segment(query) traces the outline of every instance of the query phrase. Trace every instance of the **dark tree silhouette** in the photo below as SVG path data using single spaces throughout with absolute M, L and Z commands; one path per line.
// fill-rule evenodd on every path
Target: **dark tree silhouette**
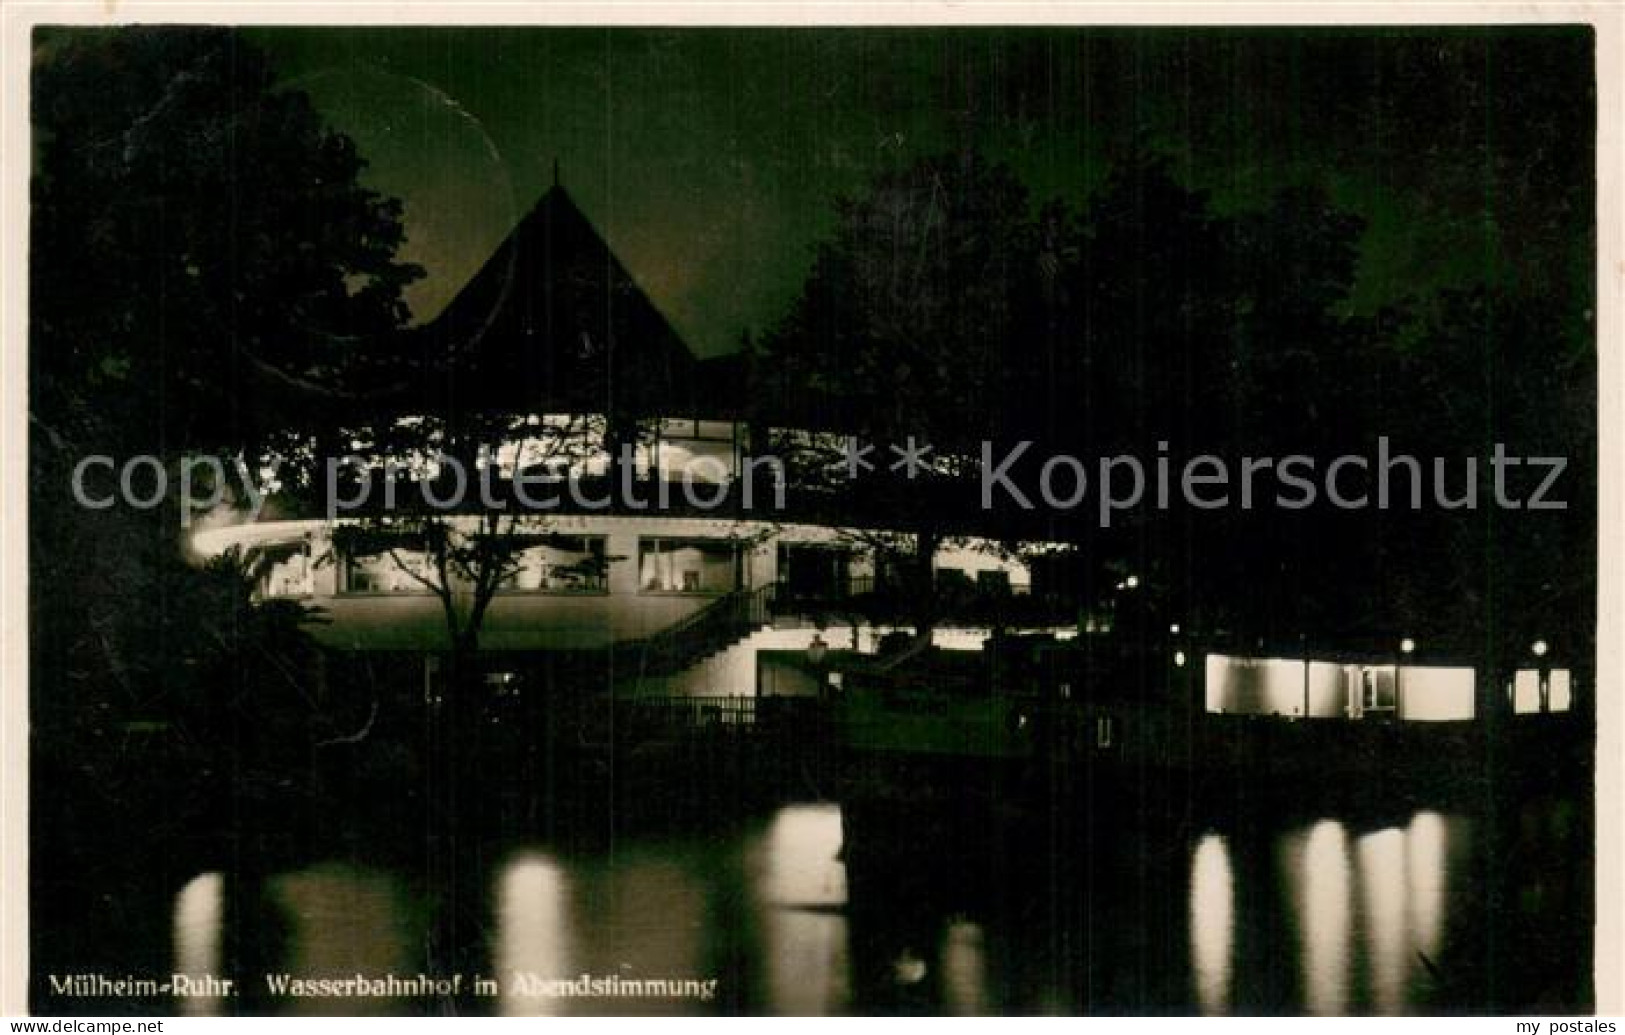
M 855 513 L 884 514 L 889 532 L 858 532 L 908 602 L 918 641 L 928 645 L 937 620 L 931 562 L 954 528 L 944 521 L 943 497 L 973 483 L 983 441 L 995 438 L 1009 379 L 1009 347 L 1038 282 L 1039 240 L 1024 187 L 1007 168 L 968 153 L 939 156 L 878 176 L 864 197 L 837 201 L 837 229 L 817 250 L 812 271 L 789 315 L 762 340 L 759 366 L 769 377 L 762 407 L 800 427 L 829 430 L 830 437 L 776 443 L 801 484 L 836 481 Z M 872 450 L 865 458 L 873 467 L 854 481 L 844 477 L 843 435 Z M 893 449 L 912 444 L 930 449 L 911 471 Z
M 1012 540 L 1040 535 L 1071 541 L 1081 549 L 1073 591 L 1101 605 L 1128 571 L 1146 576 L 1140 596 L 1226 625 L 1289 592 L 1302 592 L 1319 541 L 1313 528 L 1261 520 L 1257 512 L 1163 512 L 1146 505 L 1100 525 L 1094 505 L 1044 523 L 1019 512 L 977 513 L 983 441 L 1001 458 L 1015 441 L 1033 441 L 1032 464 L 1013 468 L 1030 487 L 1041 459 L 1061 451 L 1085 460 L 1127 454 L 1150 464 L 1162 449 L 1174 455 L 1309 452 L 1358 439 L 1365 426 L 1352 404 L 1361 329 L 1346 315 L 1360 225 L 1314 190 L 1284 191 L 1259 211 L 1218 213 L 1205 194 L 1181 184 L 1167 161 L 1142 146 L 1122 154 L 1095 193 L 1077 207 L 1056 200 L 1035 209 L 1015 176 L 972 155 L 952 155 L 879 176 L 866 197 L 838 202 L 838 221 L 789 317 L 762 340 L 757 368 L 766 371 L 765 405 L 777 420 L 849 434 L 880 447 L 873 459 L 885 464 L 891 443 L 931 442 L 940 470 L 914 480 L 884 470 L 844 484 L 838 436 L 792 452 L 805 462 L 793 473 L 805 486 L 833 472 L 852 511 L 904 534 L 874 545 L 910 558 L 908 592 L 921 628 L 929 629 L 935 595 L 928 579 L 931 555 L 943 537 L 972 526 Z
M 233 566 L 198 569 L 187 562 L 174 489 L 152 509 L 82 507 L 70 492 L 72 470 L 88 454 L 152 455 L 173 474 L 183 454 L 251 452 L 269 430 L 335 413 L 332 402 L 362 392 L 382 359 L 374 346 L 404 317 L 399 290 L 416 272 L 392 258 L 402 236 L 398 206 L 357 183 L 363 164 L 349 140 L 324 128 L 304 94 L 276 89 L 264 57 L 231 30 L 155 27 L 105 30 L 41 29 L 35 39 L 33 130 L 35 135 L 30 284 L 30 449 L 31 705 L 34 717 L 35 818 L 41 852 L 132 825 L 46 807 L 53 802 L 99 800 L 100 788 L 130 785 L 126 752 L 99 750 L 145 731 L 167 729 L 173 767 L 140 774 L 147 785 L 198 805 L 301 776 L 313 738 L 328 735 L 299 608 L 251 600 L 252 573 Z M 227 762 L 266 778 L 224 782 Z
M 378 366 L 374 345 L 406 317 L 400 290 L 420 272 L 393 258 L 402 238 L 399 204 L 359 185 L 363 162 L 350 139 L 325 128 L 305 94 L 277 88 L 265 57 L 231 30 L 155 27 L 86 31 L 42 31 L 36 41 L 33 123 L 38 144 L 32 207 L 30 327 L 32 413 L 45 430 L 72 442 L 106 438 L 127 452 L 239 447 L 303 414 L 319 418 L 346 387 L 344 378 Z

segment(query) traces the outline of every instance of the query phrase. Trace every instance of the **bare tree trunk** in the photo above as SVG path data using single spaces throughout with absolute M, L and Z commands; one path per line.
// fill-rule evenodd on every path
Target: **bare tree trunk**
M 939 618 L 939 609 L 934 574 L 934 561 L 942 537 L 933 529 L 916 534 L 914 553 L 905 567 L 905 584 L 915 633 L 906 647 L 882 663 L 882 670 L 898 667 L 929 650 L 933 646 L 935 628 Z
M 468 984 L 483 965 L 481 900 L 477 883 L 485 861 L 481 857 L 483 815 L 480 792 L 475 777 L 480 763 L 479 742 L 483 687 L 477 659 L 478 634 L 466 626 L 453 632 L 443 661 L 438 700 L 428 703 L 430 795 L 433 806 L 431 826 L 425 830 L 428 892 L 435 905 L 429 936 L 429 972 L 446 976 L 463 975 L 464 996 L 441 1004 L 445 1013 L 460 1014 L 470 1011 Z
M 934 530 L 921 531 L 916 537 L 916 548 L 912 566 L 914 585 L 912 595 L 915 624 L 915 639 L 920 642 L 922 651 L 932 645 L 934 631 L 939 617 L 939 604 L 935 582 L 935 557 L 941 543 L 941 535 Z

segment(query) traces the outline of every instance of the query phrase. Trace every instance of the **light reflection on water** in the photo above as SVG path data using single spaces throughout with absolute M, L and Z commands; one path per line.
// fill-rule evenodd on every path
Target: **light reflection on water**
M 1227 841 L 1222 835 L 1210 833 L 1201 838 L 1193 857 L 1190 902 L 1190 923 L 1194 978 L 1198 1006 L 1203 1014 L 1222 1015 L 1229 1012 L 1231 1001 L 1232 965 L 1235 941 L 1234 880 Z
M 801 1015 L 838 1013 L 848 1007 L 851 991 L 845 868 L 839 860 L 842 843 L 841 815 L 836 805 L 804 805 L 783 809 L 776 815 L 764 836 L 755 839 L 748 849 L 753 908 L 761 934 L 766 977 L 765 998 L 775 1012 Z
M 1284 831 L 1275 840 L 1276 871 L 1289 905 L 1287 956 L 1296 960 L 1304 1012 L 1325 1015 L 1353 1013 L 1400 1014 L 1426 1004 L 1429 968 L 1440 953 L 1453 873 L 1458 873 L 1468 844 L 1468 820 L 1427 810 L 1416 812 L 1404 825 L 1389 825 L 1357 834 L 1352 840 L 1344 822 L 1327 819 Z M 1258 959 L 1238 959 L 1235 940 L 1237 899 L 1269 900 L 1272 888 L 1241 889 L 1231 864 L 1228 841 L 1211 832 L 1200 839 L 1192 858 L 1190 904 L 1193 985 L 1201 1012 L 1220 1015 L 1231 1010 L 1234 976 L 1268 965 Z
M 173 915 L 174 974 L 201 981 L 205 977 L 224 977 L 222 949 L 225 880 L 219 871 L 201 873 L 185 885 L 176 896 Z M 178 999 L 178 1012 L 195 1016 L 214 1016 L 220 1012 L 221 1000 L 218 995 L 190 996 Z
M 956 1016 L 981 1016 L 993 1012 L 989 1001 L 988 976 L 983 927 L 979 924 L 961 919 L 949 923 L 945 932 L 942 952 L 943 1012 Z
M 1405 885 L 1408 892 L 1409 921 L 1415 937 L 1417 950 L 1430 958 L 1436 957 L 1441 946 L 1448 864 L 1446 853 L 1447 839 L 1458 854 L 1465 845 L 1465 819 L 1458 817 L 1448 821 L 1437 812 L 1423 811 L 1413 817 L 1406 831 L 1406 862 Z
M 1370 996 L 1372 1013 L 1397 1014 L 1403 1003 L 1405 987 L 1409 972 L 1406 903 L 1407 893 L 1405 849 L 1405 832 L 1395 826 L 1360 836 L 1356 841 L 1357 863 L 1362 899 Z
M 267 925 L 264 915 L 245 921 L 238 940 L 280 946 L 279 956 L 269 963 L 271 972 L 302 979 L 376 977 L 390 973 L 409 978 L 420 970 L 412 947 L 422 940 L 414 926 L 421 912 L 408 899 L 401 879 L 391 874 L 338 863 L 326 863 L 272 877 L 261 890 L 275 923 Z M 238 996 L 265 987 L 267 973 L 231 975 L 224 961 L 227 883 L 225 874 L 210 870 L 190 880 L 174 897 L 171 972 L 195 979 L 232 977 Z M 399 998 L 357 996 L 341 998 L 290 996 L 279 1002 L 288 1013 L 396 1014 L 406 1006 Z M 226 998 L 212 994 L 176 997 L 177 1012 L 210 1017 L 225 1012 Z
M 1347 1012 L 1350 975 L 1351 870 L 1347 834 L 1341 822 L 1322 819 L 1306 831 L 1290 834 L 1282 840 L 1283 853 L 1292 860 L 1285 874 L 1296 907 L 1303 969 L 1305 1006 L 1307 1013 L 1333 1017 Z
M 500 1012 L 507 1016 L 538 1016 L 556 1014 L 560 999 L 542 994 L 538 988 L 510 979 L 515 972 L 559 976 L 565 975 L 570 952 L 567 942 L 566 891 L 562 869 L 552 858 L 538 852 L 524 851 L 507 862 L 499 876 L 496 900 L 496 927 L 493 963 L 501 987 Z
M 704 851 L 685 847 L 663 852 L 649 847 L 615 852 L 607 858 L 564 859 L 537 849 L 523 850 L 504 863 L 497 877 L 492 958 L 502 987 L 501 1010 L 506 1015 L 609 1013 L 694 1013 L 715 1010 L 715 999 L 701 994 L 633 998 L 579 997 L 548 994 L 546 982 L 616 975 L 622 980 L 671 979 L 699 981 L 714 977 L 713 950 L 722 933 L 712 929 L 710 906 L 717 872 L 724 870 Z M 745 833 L 737 846 L 746 883 L 747 921 L 755 929 L 766 999 L 776 1013 L 838 1013 L 848 1003 L 844 871 L 838 859 L 841 843 L 840 813 L 835 805 L 785 807 L 764 829 Z
M 701 980 L 713 976 L 708 965 L 704 876 L 686 852 L 673 859 L 650 849 L 616 853 L 607 860 L 572 861 L 566 883 L 570 890 L 565 941 L 560 947 L 559 971 L 531 968 L 531 974 L 544 979 L 617 976 L 624 980 Z M 557 1003 L 558 1012 L 572 1014 L 684 1014 L 708 1012 L 709 1004 L 693 996 L 563 998 Z
M 837 805 L 783 807 L 765 822 L 722 838 L 679 840 L 578 856 L 524 844 L 503 855 L 491 874 L 485 962 L 502 991 L 483 1007 L 505 1015 L 746 1012 L 813 1015 L 865 1010 L 855 998 L 854 931 Z M 1171 881 L 1185 884 L 1187 908 L 1170 918 L 1176 929 L 1145 935 L 1187 946 L 1188 1002 L 1164 1005 L 1214 1014 L 1249 1011 L 1272 986 L 1288 990 L 1263 1004 L 1321 1014 L 1410 1012 L 1428 1005 L 1431 964 L 1445 948 L 1447 921 L 1463 897 L 1459 877 L 1471 849 L 1467 819 L 1424 810 L 1390 825 L 1355 825 L 1331 817 L 1290 825 L 1251 838 L 1208 829 L 1190 839 Z M 332 861 L 270 877 L 260 891 L 275 920 L 275 951 L 264 966 L 300 977 L 415 975 L 424 969 L 425 896 L 401 874 Z M 935 942 L 919 943 L 936 1012 L 952 1014 L 1027 1012 L 1072 999 L 1080 968 L 1112 967 L 1112 960 L 1074 959 L 1071 973 L 1037 973 L 1011 945 L 1034 945 L 1031 909 L 1017 918 L 983 905 L 940 915 Z M 221 974 L 227 877 L 206 871 L 185 885 L 173 899 L 173 970 L 181 975 Z M 561 996 L 542 985 L 585 975 L 621 979 L 719 979 L 715 993 L 626 998 Z M 411 1012 L 415 1004 L 378 998 L 298 999 L 273 1001 L 273 1010 L 355 1013 Z M 1127 899 L 1145 877 L 1136 873 L 1087 888 L 1087 902 Z M 190 999 L 177 1004 L 186 1012 L 219 1012 L 219 999 Z M 1132 836 L 1090 848 L 1091 852 L 1138 852 Z M 948 865 L 940 846 L 922 846 L 923 857 Z M 1115 872 L 1074 862 L 1063 874 Z

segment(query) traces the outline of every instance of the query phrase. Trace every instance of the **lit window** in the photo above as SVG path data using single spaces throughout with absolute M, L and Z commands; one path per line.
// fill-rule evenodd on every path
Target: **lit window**
M 343 592 L 353 594 L 406 594 L 427 593 L 436 582 L 435 566 L 432 560 L 424 551 L 410 543 L 403 542 L 393 546 L 381 546 L 365 551 L 358 551 L 343 559 Z
M 545 535 L 525 538 L 514 556 L 511 570 L 499 585 L 504 591 L 560 593 L 601 593 L 607 590 L 607 566 L 604 537 L 597 536 Z
M 1515 673 L 1512 688 L 1512 701 L 1514 714 L 1533 714 L 1541 711 L 1540 692 L 1540 679 L 1538 671 L 1533 669 L 1522 669 Z
M 1363 683 L 1362 704 L 1364 712 L 1391 712 L 1395 710 L 1397 700 L 1396 691 L 1396 669 L 1392 665 L 1391 666 L 1366 667 L 1362 673 Z
M 1509 695 L 1515 714 L 1535 714 L 1543 712 L 1568 712 L 1572 707 L 1572 677 L 1568 669 L 1553 669 L 1545 672 L 1535 669 L 1520 669 L 1515 674 L 1512 684 L 1509 688 Z
M 1549 678 L 1548 701 L 1550 712 L 1566 712 L 1570 710 L 1572 701 L 1571 677 L 1569 671 L 1564 668 L 1551 671 Z
M 308 542 L 282 544 L 268 548 L 261 553 L 258 587 L 261 596 L 269 598 L 296 598 L 311 595 L 313 591 L 313 571 Z
M 642 591 L 695 594 L 719 594 L 731 591 L 736 585 L 736 544 L 726 540 L 645 538 L 639 541 L 639 586 Z
M 655 462 L 663 476 L 669 479 L 721 485 L 739 473 L 735 426 L 730 422 L 666 418 L 660 422 L 659 438 L 655 445 Z

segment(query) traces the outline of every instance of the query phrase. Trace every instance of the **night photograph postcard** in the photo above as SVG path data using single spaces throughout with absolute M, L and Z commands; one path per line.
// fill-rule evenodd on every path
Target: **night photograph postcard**
M 1511 1015 L 1587 1017 L 1618 1003 L 1599 939 L 1620 876 L 1599 871 L 1599 831 L 1618 810 L 1598 732 L 1617 718 L 1618 662 L 1599 662 L 1600 484 L 1608 482 L 1599 332 L 1599 22 L 1356 24 L 753 24 L 348 24 L 249 24 L 228 8 L 138 23 L 95 9 L 19 29 L 16 250 L 15 427 L 17 637 L 7 663 L 24 804 L 6 834 L 27 862 L 4 887 L 27 959 L 17 1011 L 46 1016 Z

